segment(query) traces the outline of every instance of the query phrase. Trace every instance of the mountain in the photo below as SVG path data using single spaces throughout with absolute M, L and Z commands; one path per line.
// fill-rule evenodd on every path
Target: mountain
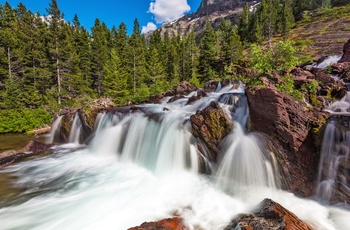
M 162 37 L 167 31 L 170 36 L 178 35 L 176 34 L 180 33 L 180 35 L 186 35 L 193 30 L 199 39 L 205 28 L 206 21 L 209 20 L 214 28 L 217 29 L 223 19 L 230 20 L 233 24 L 237 23 L 240 15 L 242 13 L 244 4 L 248 3 L 252 7 L 260 3 L 260 1 L 244 0 L 202 0 L 200 6 L 196 12 L 191 14 L 186 15 L 181 18 L 165 24 L 164 24 L 156 30 L 161 32 Z M 152 31 L 148 33 L 147 32 L 146 37 L 150 37 L 154 31 Z

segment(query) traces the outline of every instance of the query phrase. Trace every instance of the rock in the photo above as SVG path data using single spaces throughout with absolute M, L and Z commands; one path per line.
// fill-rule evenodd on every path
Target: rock
M 192 92 L 197 90 L 197 87 L 193 85 L 186 81 L 182 81 L 184 82 L 181 82 L 178 86 L 174 87 L 175 93 L 176 94 L 182 95 L 186 95 Z
M 15 151 L 11 150 L 0 153 L 0 167 L 12 164 L 13 163 L 17 162 L 25 158 L 27 158 L 41 152 L 46 151 L 54 145 L 52 144 L 47 144 L 40 142 L 31 140 L 25 147 L 24 146 L 21 150 Z
M 197 95 L 195 96 L 190 97 L 187 103 L 186 104 L 186 105 L 190 105 L 194 103 L 196 101 L 202 98 L 207 96 L 207 93 L 203 90 L 198 90 Z
M 281 167 L 285 189 L 289 189 L 301 195 L 306 196 L 312 195 L 317 174 L 319 156 L 318 151 L 319 146 L 316 146 L 320 137 L 312 132 L 319 129 L 325 124 L 327 113 L 319 112 L 315 109 L 311 111 L 306 107 L 305 103 L 285 94 L 280 92 L 273 88 L 255 88 L 246 90 L 246 93 L 250 107 L 251 129 L 265 134 L 270 137 L 273 150 Z
M 139 226 L 130 228 L 127 230 L 185 230 L 187 229 L 183 223 L 182 219 L 178 217 L 173 217 L 175 218 L 170 218 L 166 219 L 156 222 L 145 222 Z
M 206 82 L 204 86 L 204 90 L 208 93 L 213 92 L 215 91 L 218 85 L 218 82 L 214 80 L 209 80 L 211 81 Z
M 335 83 L 335 80 L 330 73 L 326 73 L 325 71 L 327 70 L 323 69 L 314 68 L 313 70 L 312 68 L 312 74 L 314 74 L 316 80 L 320 81 L 324 83 Z
M 219 149 L 219 145 L 220 141 L 232 131 L 233 125 L 230 120 L 228 116 L 219 105 L 215 102 L 211 102 L 210 105 L 201 111 L 197 111 L 196 114 L 192 115 L 190 118 L 192 128 L 191 130 L 194 136 L 199 138 L 205 143 L 208 148 L 210 152 L 209 160 L 214 161 L 215 163 Z
M 224 230 L 243 229 L 247 230 L 254 229 L 263 229 L 286 230 L 311 230 L 313 229 L 301 220 L 293 213 L 286 209 L 284 207 L 270 199 L 264 199 L 259 205 L 259 209 L 252 214 L 241 214 L 236 217 Z
M 93 105 L 93 109 L 91 109 L 88 114 L 84 110 L 76 108 L 73 108 L 69 110 L 61 110 L 59 114 L 63 116 L 58 134 L 55 138 L 55 142 L 60 143 L 66 143 L 68 140 L 71 129 L 75 115 L 78 115 L 82 124 L 82 130 L 80 139 L 80 143 L 84 143 L 87 139 L 88 140 L 93 131 L 94 124 L 98 113 L 101 112 L 102 107 L 94 106 Z M 111 109 L 110 105 L 105 104 L 106 106 L 103 110 Z
M 341 58 L 338 62 L 338 63 L 349 62 L 350 62 L 350 39 L 344 44 L 343 49 L 343 54 Z

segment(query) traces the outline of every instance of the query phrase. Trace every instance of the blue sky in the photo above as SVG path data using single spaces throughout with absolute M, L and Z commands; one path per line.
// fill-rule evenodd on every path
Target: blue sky
M 64 19 L 67 21 L 71 21 L 75 13 L 77 14 L 82 25 L 89 30 L 93 25 L 96 18 L 97 18 L 106 23 L 109 28 L 110 28 L 114 25 L 118 27 L 121 22 L 126 23 L 129 33 L 131 33 L 133 26 L 133 22 L 136 17 L 139 20 L 141 27 L 144 26 L 144 31 L 158 27 L 165 22 L 173 20 L 187 13 L 195 12 L 199 7 L 201 0 L 123 0 L 125 1 L 117 0 L 57 0 L 59 8 L 64 14 Z M 9 2 L 12 7 L 17 7 L 18 3 L 22 2 L 28 9 L 35 13 L 38 11 L 41 15 L 47 15 L 46 9 L 51 1 L 52 0 L 9 0 Z M 0 0 L 0 3 L 3 4 L 7 1 Z

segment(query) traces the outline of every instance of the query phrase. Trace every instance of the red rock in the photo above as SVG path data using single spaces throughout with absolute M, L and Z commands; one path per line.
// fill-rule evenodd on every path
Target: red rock
M 260 203 L 258 211 L 257 211 L 252 214 L 241 214 L 236 217 L 224 230 L 239 229 L 246 229 L 244 230 L 252 229 L 263 229 L 286 230 L 311 230 L 313 229 L 301 220 L 293 213 L 286 209 L 284 207 L 270 199 L 266 199 Z
M 139 226 L 130 228 L 127 230 L 185 230 L 187 229 L 183 223 L 182 219 L 178 217 L 173 217 L 175 218 L 170 218 L 166 219 L 156 222 L 145 222 Z
M 337 62 L 339 63 L 346 62 L 350 62 L 350 39 L 344 44 L 343 49 L 343 54 L 342 58 Z
M 282 168 L 282 174 L 284 178 L 284 187 L 304 196 L 312 195 L 317 174 L 318 162 L 319 157 L 317 156 L 318 148 L 315 141 L 317 137 L 313 135 L 313 129 L 322 126 L 325 121 L 324 114 L 316 110 L 310 111 L 303 102 L 278 91 L 273 88 L 259 88 L 257 87 L 246 91 L 250 108 L 250 113 L 251 127 L 253 131 L 261 132 L 269 136 L 276 156 Z

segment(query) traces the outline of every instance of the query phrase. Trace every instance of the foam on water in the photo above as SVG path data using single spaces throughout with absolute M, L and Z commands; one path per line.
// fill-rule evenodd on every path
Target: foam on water
M 130 114 L 99 114 L 94 137 L 90 146 L 86 147 L 74 144 L 57 146 L 52 155 L 8 166 L 0 171 L 0 176 L 4 173 L 14 178 L 13 186 L 23 191 L 15 200 L 0 209 L 1 229 L 73 229 L 125 229 L 139 225 L 146 221 L 154 221 L 179 215 L 191 229 L 215 230 L 224 228 L 237 214 L 251 211 L 265 198 L 270 198 L 280 203 L 316 229 L 347 229 L 350 215 L 348 210 L 323 206 L 315 201 L 297 198 L 292 194 L 278 189 L 278 182 L 275 178 L 276 170 L 273 155 L 267 151 L 259 135 L 248 133 L 245 129 L 249 114 L 243 87 L 235 91 L 229 86 L 212 93 L 191 105 L 186 105 L 189 97 L 168 104 L 152 105 L 143 105 L 138 108 L 143 111 Z M 222 150 L 218 164 L 209 161 L 201 154 L 205 164 L 212 169 L 214 175 L 202 175 L 198 173 L 200 165 L 196 140 L 189 131 L 190 127 L 188 120 L 198 109 L 205 108 L 212 101 L 220 102 L 234 122 L 234 129 L 221 146 Z

